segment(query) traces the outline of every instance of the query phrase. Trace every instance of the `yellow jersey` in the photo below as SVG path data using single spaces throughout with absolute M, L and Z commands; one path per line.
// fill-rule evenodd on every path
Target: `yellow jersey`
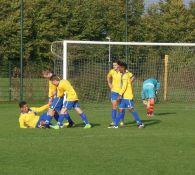
M 26 113 L 21 113 L 19 118 L 19 122 L 20 128 L 35 128 L 40 116 L 36 114 L 39 112 L 41 112 L 47 109 L 48 109 L 49 105 L 47 105 L 49 104 L 45 105 L 41 107 L 34 107 L 30 108 L 28 112 Z
M 118 93 L 120 92 L 121 86 L 121 76 L 122 74 L 120 72 L 113 69 L 111 69 L 107 75 L 107 78 L 112 78 L 112 87 L 111 91 Z
M 133 90 L 132 85 L 131 78 L 133 75 L 133 74 L 127 71 L 123 74 L 122 73 L 122 77 L 121 84 L 122 84 L 121 89 L 119 93 L 119 95 L 121 95 L 123 99 L 128 99 L 132 100 L 133 98 Z
M 49 88 L 48 97 L 50 98 L 54 98 L 54 96 L 55 96 L 57 91 L 57 87 L 51 83 L 53 82 L 51 81 L 49 81 Z
M 66 101 L 74 101 L 78 100 L 78 97 L 73 87 L 68 80 L 62 80 L 58 83 L 60 84 L 57 86 L 57 97 L 63 97 L 66 92 Z

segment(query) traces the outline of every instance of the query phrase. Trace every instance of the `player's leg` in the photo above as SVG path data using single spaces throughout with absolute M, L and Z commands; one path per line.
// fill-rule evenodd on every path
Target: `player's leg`
M 54 113 L 56 112 L 60 114 L 58 117 L 58 121 L 57 119 L 59 126 L 63 125 L 63 123 L 62 123 L 64 120 L 65 118 L 68 122 L 68 125 L 66 126 L 73 125 L 73 123 L 74 123 L 70 117 L 69 113 L 68 112 L 67 110 L 63 115 L 61 112 L 61 110 L 63 106 L 63 100 L 65 99 L 61 98 L 55 97 L 57 98 L 54 98 L 51 105 L 50 106 L 49 113 L 50 111 L 53 113 L 51 113 L 54 117 Z
M 154 98 L 150 98 L 149 100 L 148 98 L 148 116 L 150 117 L 154 115 L 154 100 L 155 102 Z
M 119 111 L 117 116 L 114 122 L 114 125 L 112 126 L 107 127 L 109 128 L 118 128 L 118 125 L 121 120 L 123 117 L 125 109 L 124 99 L 121 99 L 119 105 Z
M 111 98 L 112 108 L 111 115 L 112 123 L 109 125 L 113 125 L 115 121 L 117 114 L 117 108 L 118 102 L 117 101 L 118 93 L 114 92 L 111 92 Z
M 60 113 L 57 124 L 58 126 L 63 127 L 63 123 L 64 119 L 66 119 L 71 121 L 68 122 L 72 123 L 72 121 L 69 119 L 67 119 L 67 117 L 68 109 L 64 106 L 63 106 L 60 112 Z
M 63 108 L 66 108 L 67 110 L 66 109 L 63 115 L 61 112 L 60 116 L 60 120 L 62 120 L 66 119 L 68 122 L 68 124 L 64 124 L 67 126 L 65 127 L 70 127 L 74 126 L 74 123 L 72 119 L 71 119 L 69 114 L 68 111 L 72 109 L 72 108 L 71 104 L 70 106 L 68 105 L 72 102 L 66 101 L 63 103 Z
M 148 111 L 148 116 L 153 116 L 154 112 L 154 108 L 155 98 L 155 90 L 152 88 L 151 87 L 148 91 L 148 109 L 147 107 Z
M 75 101 L 73 105 L 73 106 L 75 110 L 80 116 L 85 125 L 84 129 L 85 127 L 87 129 L 92 127 L 87 118 L 87 117 L 80 107 L 80 105 L 78 101 Z
M 52 102 L 50 106 L 49 105 L 49 109 L 47 115 L 52 118 L 53 117 L 54 117 L 55 112 L 59 112 L 61 110 L 63 103 L 63 98 L 61 98 L 55 97 Z
M 148 97 L 149 99 L 148 89 L 147 88 L 143 88 L 142 91 L 142 95 L 141 93 L 143 103 L 146 109 L 147 116 L 149 113 L 149 108 Z
M 49 127 L 51 124 L 51 119 L 53 119 L 46 114 L 48 113 L 43 113 L 39 118 L 39 119 L 36 126 L 38 128 L 49 128 Z
M 144 127 L 144 124 L 142 122 L 138 113 L 135 109 L 134 107 L 134 103 L 133 100 L 125 100 L 126 105 L 131 113 L 138 126 L 138 128 L 140 128 Z

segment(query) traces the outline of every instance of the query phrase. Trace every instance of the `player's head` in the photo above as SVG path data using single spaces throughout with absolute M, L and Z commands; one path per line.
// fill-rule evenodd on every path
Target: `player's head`
M 50 79 L 51 82 L 52 80 L 52 84 L 55 84 L 53 85 L 58 86 L 60 81 L 60 78 L 56 75 L 52 75 Z
M 51 78 L 52 74 L 53 76 L 53 72 L 49 70 L 44 70 L 43 72 L 42 70 L 42 76 L 45 78 L 49 78 L 47 79 Z
M 119 64 L 121 61 L 117 59 L 113 59 L 112 64 L 114 70 L 118 70 Z
M 120 62 L 119 65 L 119 70 L 122 74 L 123 73 L 127 70 L 127 64 L 124 62 Z
M 19 101 L 19 106 L 22 113 L 26 113 L 30 110 L 29 109 L 28 105 L 26 101 L 21 101 L 20 103 Z

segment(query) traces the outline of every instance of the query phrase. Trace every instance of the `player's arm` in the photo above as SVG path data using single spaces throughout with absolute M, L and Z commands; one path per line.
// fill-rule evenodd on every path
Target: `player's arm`
M 31 110 L 38 113 L 39 112 L 43 112 L 43 111 L 48 109 L 49 107 L 49 105 L 47 104 L 45 105 L 44 105 L 40 107 L 31 107 Z
M 135 80 L 136 79 L 134 75 L 132 75 L 132 78 L 131 76 L 130 80 L 132 84 Z
M 156 88 L 156 90 L 159 90 L 160 88 L 160 82 L 157 81 Z
M 49 83 L 49 89 L 48 93 L 49 101 L 49 105 L 51 103 L 53 99 L 56 94 L 57 90 L 57 87 L 55 85 L 54 86 L 50 80 Z
M 128 82 L 128 76 L 127 78 L 125 74 L 122 78 L 122 85 L 121 89 L 119 93 L 120 97 L 119 97 L 120 99 L 122 95 L 123 95 L 127 88 Z
M 112 88 L 112 71 L 111 69 L 107 75 L 107 82 L 110 89 Z
M 19 118 L 19 124 L 20 128 L 28 128 L 25 124 L 24 118 L 21 116 Z
M 62 98 L 63 97 L 65 92 L 64 89 L 61 84 L 59 84 L 57 90 L 57 96 L 58 98 Z
M 136 79 L 134 75 L 130 72 L 129 71 L 130 80 L 132 84 L 135 80 Z

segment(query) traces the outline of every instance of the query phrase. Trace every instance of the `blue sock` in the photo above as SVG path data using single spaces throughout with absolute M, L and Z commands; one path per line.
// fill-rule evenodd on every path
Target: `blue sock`
M 85 124 L 89 124 L 89 123 L 85 114 L 83 113 L 81 114 L 80 115 L 81 118 Z
M 52 118 L 50 115 L 46 115 L 45 118 L 45 125 L 46 127 L 50 125 Z
M 69 113 L 65 114 L 65 118 L 71 125 L 73 123 L 72 118 L 71 120 L 70 116 Z
M 115 120 L 114 125 L 117 126 L 118 126 L 118 125 L 120 121 L 123 116 L 123 112 L 119 112 L 118 115 Z
M 117 114 L 117 110 L 116 109 L 112 109 L 112 118 L 113 124 L 115 122 Z
M 134 111 L 130 113 L 133 115 L 134 119 L 137 123 L 138 125 L 141 124 L 142 124 L 142 123 L 138 114 L 134 109 Z
M 57 112 L 55 115 L 54 113 L 54 118 L 57 122 L 58 121 L 59 115 Z
M 125 113 L 125 109 L 124 111 L 123 109 L 121 117 L 121 121 L 124 122 Z
M 60 114 L 58 120 L 58 125 L 61 126 L 63 125 L 63 121 L 65 117 L 66 114 Z

